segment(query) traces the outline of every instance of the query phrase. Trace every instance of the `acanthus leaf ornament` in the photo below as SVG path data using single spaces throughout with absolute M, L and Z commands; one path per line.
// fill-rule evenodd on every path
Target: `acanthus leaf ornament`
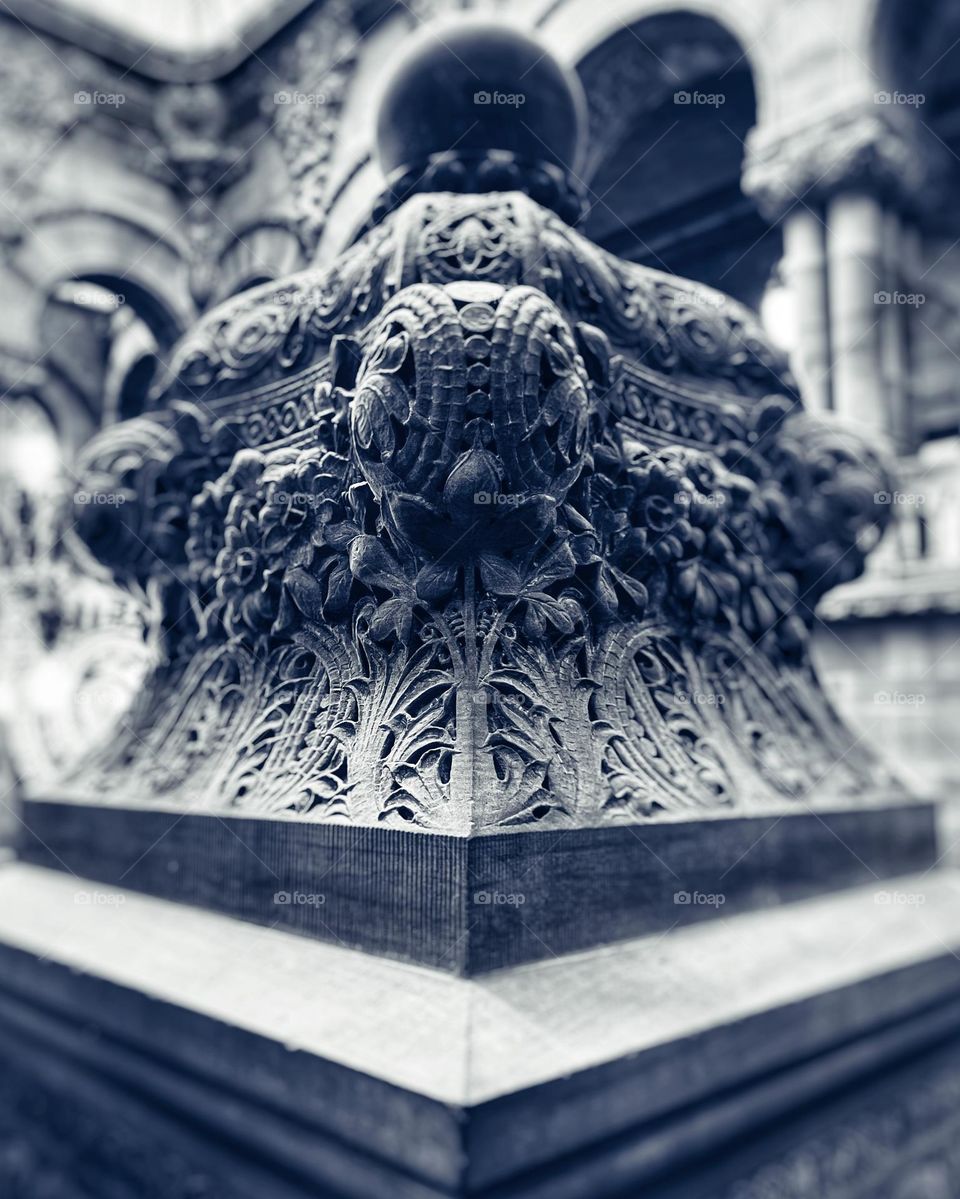
M 825 588 L 857 571 L 888 514 L 863 498 L 884 489 L 885 465 L 867 448 L 805 414 L 781 356 L 768 345 L 751 313 L 714 291 L 618 260 L 596 248 L 536 199 L 532 174 L 517 191 L 493 186 L 499 152 L 472 147 L 471 171 L 485 169 L 483 195 L 429 191 L 430 165 L 410 195 L 333 263 L 239 295 L 205 317 L 176 350 L 169 381 L 153 415 L 111 431 L 88 455 L 91 471 L 117 476 L 142 505 L 108 514 L 121 523 L 136 515 L 137 568 L 164 579 L 170 657 L 144 698 L 135 728 L 75 774 L 73 793 L 128 803 L 132 775 L 145 804 L 474 833 L 774 808 L 852 794 L 880 800 L 896 788 L 881 766 L 842 732 L 817 685 L 806 652 L 813 606 Z M 819 782 L 828 753 L 842 760 L 826 792 Z

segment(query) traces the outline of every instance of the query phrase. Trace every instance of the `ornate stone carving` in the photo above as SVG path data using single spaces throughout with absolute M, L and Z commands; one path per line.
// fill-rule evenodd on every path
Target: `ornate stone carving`
M 329 269 L 304 271 L 281 282 L 238 297 L 215 310 L 182 342 L 175 359 L 175 373 L 198 399 L 216 409 L 227 398 L 234 410 L 244 402 L 236 393 L 284 381 L 265 398 L 291 400 L 304 393 L 304 380 L 320 378 L 323 358 L 335 336 L 352 333 L 370 321 L 399 289 L 415 283 L 481 282 L 535 287 L 577 319 L 596 325 L 623 355 L 625 367 L 637 381 L 646 378 L 657 388 L 672 388 L 668 375 L 708 384 L 727 381 L 720 405 L 701 394 L 700 408 L 728 418 L 736 407 L 732 386 L 749 395 L 794 389 L 782 357 L 769 346 L 756 319 L 747 309 L 709 288 L 653 271 L 642 271 L 603 252 L 553 214 L 522 193 L 504 192 L 486 196 L 416 195 L 342 255 Z M 243 409 L 239 425 L 253 414 L 253 406 Z M 262 413 L 265 397 L 257 394 L 255 408 Z
M 782 359 L 766 342 L 751 314 L 718 293 L 612 258 L 579 235 L 524 188 L 478 194 L 414 194 L 332 264 L 241 295 L 208 315 L 180 345 L 151 415 L 111 430 L 90 446 L 83 466 L 91 493 L 122 491 L 123 506 L 89 506 L 79 515 L 86 540 L 122 577 L 164 588 L 170 659 L 144 694 L 131 730 L 72 779 L 73 794 L 124 804 L 137 802 L 471 832 L 530 825 L 585 825 L 671 813 L 889 795 L 893 782 L 829 713 L 806 658 L 812 611 L 823 590 L 856 574 L 888 514 L 874 502 L 885 468 L 866 446 L 805 416 Z M 564 158 L 580 108 L 571 89 L 563 121 L 536 101 L 565 85 L 561 71 L 529 38 L 470 28 L 458 50 L 427 38 L 385 92 L 397 111 L 378 124 L 386 167 L 420 164 L 461 119 L 472 132 L 476 82 L 523 65 L 532 103 L 527 131 L 488 113 L 467 155 Z M 418 62 L 450 68 L 454 98 L 434 129 L 416 114 L 432 110 Z M 565 153 L 530 146 L 552 136 Z
M 771 804 L 798 796 L 861 795 L 890 783 L 829 712 L 805 657 L 812 608 L 824 589 L 855 574 L 886 516 L 873 502 L 885 470 L 866 447 L 804 415 L 783 366 L 747 312 L 720 296 L 603 254 L 522 193 L 479 197 L 416 196 L 333 265 L 242 296 L 211 314 L 181 346 L 156 415 L 113 429 L 88 450 L 90 489 L 124 487 L 115 530 L 83 525 L 91 545 L 139 580 L 164 579 L 172 654 L 126 737 L 74 779 L 77 792 L 129 805 L 131 778 L 147 802 L 460 830 L 654 817 L 657 812 Z
M 299 231 L 306 247 L 315 248 L 330 202 L 330 168 L 340 123 L 340 118 L 355 60 L 359 36 L 354 21 L 353 4 L 335 0 L 309 16 L 288 44 L 284 44 L 272 63 L 268 63 L 268 75 L 261 81 L 266 90 L 261 101 L 287 166 L 299 216 Z
M 913 203 L 922 192 L 932 169 L 919 145 L 917 133 L 903 124 L 908 118 L 875 105 L 846 111 L 827 120 L 774 138 L 756 128 L 749 136 L 742 184 L 744 191 L 753 196 L 767 219 L 776 220 L 803 198 L 808 204 L 820 202 L 839 189 L 865 185 L 872 194 L 878 190 Z

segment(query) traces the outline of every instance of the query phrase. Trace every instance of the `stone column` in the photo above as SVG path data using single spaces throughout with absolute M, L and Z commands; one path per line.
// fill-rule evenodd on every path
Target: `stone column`
M 905 335 L 907 306 L 894 295 L 901 287 L 905 233 L 898 213 L 922 193 L 929 169 L 906 114 L 881 109 L 871 100 L 798 130 L 756 129 L 749 139 L 743 186 L 768 218 L 782 223 L 788 279 L 796 305 L 799 343 L 796 370 L 810 408 L 831 406 L 840 417 L 889 436 L 900 446 L 908 440 L 906 394 L 908 370 Z M 822 214 L 824 228 L 818 228 L 816 212 Z
M 827 208 L 827 247 L 831 346 L 833 369 L 833 399 L 835 411 L 845 420 L 886 433 L 890 425 L 882 366 L 883 325 L 886 306 L 892 304 L 885 260 L 884 215 L 882 204 L 876 197 L 860 190 L 843 190 L 832 197 Z
M 914 290 L 904 269 L 905 231 L 901 215 L 891 209 L 884 216 L 884 262 L 887 286 L 892 301 L 881 309 L 882 371 L 885 387 L 888 424 L 887 432 L 899 453 L 909 453 L 912 447 L 912 437 L 908 397 L 909 380 L 907 327 L 911 313 L 916 310 L 906 301 L 907 294 Z
M 832 406 L 831 394 L 827 275 L 826 270 L 826 233 L 824 223 L 815 212 L 804 206 L 796 206 L 785 216 L 783 223 L 784 258 L 784 276 L 791 293 L 797 337 L 793 366 L 808 406 L 813 411 L 827 410 Z

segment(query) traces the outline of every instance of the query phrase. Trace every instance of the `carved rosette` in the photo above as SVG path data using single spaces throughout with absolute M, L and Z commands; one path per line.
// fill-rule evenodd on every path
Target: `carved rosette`
M 720 295 L 606 256 L 521 192 L 475 197 L 416 196 L 332 266 L 245 294 L 208 316 L 180 347 L 155 415 L 113 429 L 87 450 L 88 491 L 124 489 L 123 506 L 85 505 L 78 518 L 91 546 L 126 576 L 165 587 L 169 660 L 143 695 L 129 732 L 72 779 L 74 795 L 127 805 L 131 802 L 463 832 L 657 818 L 662 813 L 759 810 L 805 802 L 883 799 L 895 785 L 830 712 L 807 659 L 813 608 L 824 590 L 857 574 L 886 517 L 873 498 L 884 487 L 884 464 L 861 442 L 804 414 L 783 365 L 746 311 Z

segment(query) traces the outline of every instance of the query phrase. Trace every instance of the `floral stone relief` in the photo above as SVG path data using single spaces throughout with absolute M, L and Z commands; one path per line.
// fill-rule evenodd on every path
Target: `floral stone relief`
M 747 311 L 717 292 L 611 258 L 523 193 L 413 195 L 332 264 L 247 292 L 210 313 L 182 343 L 149 414 L 108 431 L 89 445 L 82 465 L 88 491 L 124 491 L 124 505 L 88 505 L 77 515 L 88 544 L 123 580 L 163 587 L 167 659 L 144 690 L 129 729 L 66 782 L 73 798 L 464 833 L 789 809 L 801 803 L 879 802 L 898 786 L 830 711 L 807 658 L 812 611 L 825 590 L 858 574 L 888 515 L 874 495 L 890 489 L 881 457 L 855 435 L 805 415 L 785 366 Z

